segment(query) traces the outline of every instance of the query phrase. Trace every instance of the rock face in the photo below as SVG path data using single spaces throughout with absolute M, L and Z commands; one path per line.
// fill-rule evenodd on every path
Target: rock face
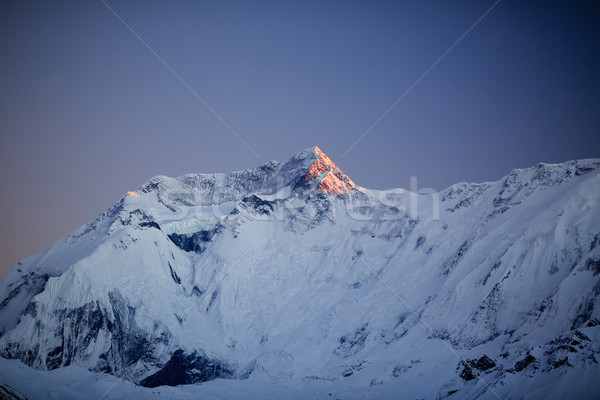
M 233 374 L 218 362 L 208 359 L 193 352 L 192 354 L 186 355 L 181 349 L 174 352 L 170 360 L 164 365 L 162 369 L 141 381 L 141 385 L 147 387 L 154 387 L 166 385 L 173 386 L 203 382 L 219 378 L 231 378 Z
M 284 163 L 270 162 L 255 169 L 225 174 L 190 174 L 178 178 L 156 177 L 116 202 L 112 207 L 43 252 L 19 262 L 0 283 L 0 356 L 19 360 L 39 370 L 56 369 L 75 364 L 93 371 L 108 373 L 147 387 L 196 383 L 219 378 L 339 385 L 375 388 L 427 398 L 444 397 L 460 392 L 459 397 L 520 397 L 523 392 L 552 384 L 568 385 L 575 369 L 582 378 L 599 371 L 600 337 L 600 160 L 581 160 L 514 171 L 498 182 L 478 184 L 459 183 L 437 194 L 423 196 L 400 189 L 379 191 L 359 187 L 317 147 L 300 152 Z M 427 385 L 413 386 L 423 377 L 429 377 Z
M 361 189 L 346 175 L 340 170 L 334 162 L 317 147 L 315 147 L 315 152 L 319 158 L 311 165 L 305 178 L 307 181 L 314 178 L 319 180 L 318 188 L 325 193 L 339 195 L 349 193 L 352 188 Z

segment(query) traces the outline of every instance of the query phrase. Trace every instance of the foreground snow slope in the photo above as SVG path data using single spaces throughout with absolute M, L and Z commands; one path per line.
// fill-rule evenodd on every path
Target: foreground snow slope
M 368 399 L 435 398 L 448 396 L 448 388 L 438 392 L 427 388 L 440 382 L 430 375 L 413 376 L 411 380 L 388 380 L 382 383 L 378 381 L 373 384 L 357 385 L 350 376 L 345 383 L 316 380 L 298 383 L 288 382 L 275 384 L 260 380 L 224 380 L 220 379 L 198 384 L 173 387 L 165 386 L 154 388 L 145 388 L 107 374 L 95 373 L 75 365 L 48 371 L 40 371 L 30 368 L 18 361 L 0 358 L 0 398 L 40 400 L 52 398 L 80 400 L 95 399 L 138 399 L 142 400 L 161 399 L 237 399 L 241 400 L 302 399 Z M 529 400 L 564 399 L 595 399 L 600 393 L 600 382 L 597 378 L 600 371 L 595 367 L 576 372 L 556 369 L 532 379 L 527 375 L 511 374 L 506 376 L 503 383 L 485 391 L 483 384 L 472 385 L 452 394 L 452 398 L 464 398 L 499 399 L 521 398 Z M 598 328 L 586 328 L 595 331 L 595 340 L 598 345 Z
M 254 170 L 225 174 L 194 174 L 177 178 L 155 177 L 136 191 L 139 197 L 127 195 L 93 221 L 51 246 L 46 252 L 19 262 L 0 283 L 0 350 L 3 357 L 18 359 L 36 369 L 49 370 L 79 367 L 116 376 L 147 387 L 214 381 L 180 390 L 196 390 L 250 388 L 288 398 L 286 388 L 323 397 L 336 388 L 345 398 L 410 396 L 472 398 L 516 398 L 554 394 L 577 383 L 583 390 L 598 390 L 593 378 L 597 375 L 600 348 L 598 340 L 600 277 L 600 160 L 582 160 L 515 171 L 496 183 L 457 184 L 436 195 L 420 195 L 403 190 L 373 191 L 356 186 L 318 147 L 302 151 L 285 163 L 270 162 Z M 137 390 L 151 397 L 153 392 L 121 382 L 118 388 Z M 90 379 L 98 375 L 76 369 Z M 43 374 L 21 368 L 24 374 Z

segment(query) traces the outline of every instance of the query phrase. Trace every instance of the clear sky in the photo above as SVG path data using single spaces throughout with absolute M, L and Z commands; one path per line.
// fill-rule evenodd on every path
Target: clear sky
M 224 172 L 254 167 L 272 159 L 283 161 L 301 149 L 318 144 L 358 185 L 379 189 L 409 186 L 410 175 L 418 177 L 419 187 L 442 189 L 458 181 L 495 181 L 515 168 L 600 156 L 600 12 L 596 2 L 501 1 L 436 64 L 438 60 L 494 4 L 495 0 L 445 1 L 105 1 L 185 82 L 185 86 L 101 1 L 0 1 L 0 171 L 2 185 L 0 239 L 0 277 L 19 259 L 40 251 L 95 216 L 127 192 L 158 174 L 173 176 L 194 172 Z M 434 64 L 434 68 L 348 153 L 348 149 Z M 243 144 L 186 86 L 196 92 L 248 145 Z

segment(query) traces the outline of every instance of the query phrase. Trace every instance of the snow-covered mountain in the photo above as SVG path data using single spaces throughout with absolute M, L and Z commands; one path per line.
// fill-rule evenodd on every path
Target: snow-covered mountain
M 107 373 L 145 387 L 217 381 L 206 384 L 168 389 L 175 398 L 191 393 L 243 393 L 246 386 L 249 398 L 292 397 L 287 388 L 300 398 L 309 393 L 315 398 L 559 398 L 575 394 L 581 398 L 600 395 L 600 159 L 582 160 L 515 170 L 498 182 L 478 184 L 459 183 L 439 193 L 415 193 L 400 189 L 381 191 L 360 188 L 318 148 L 309 148 L 282 163 L 272 161 L 255 169 L 225 174 L 191 174 L 176 178 L 157 176 L 39 255 L 20 261 L 0 283 L 0 356 L 19 360 L 36 370 L 82 367 L 80 374 Z M 39 371 L 0 375 L 0 390 L 14 387 Z M 107 397 L 123 395 L 125 383 L 113 386 Z M 139 389 L 141 394 L 152 397 L 151 389 Z M 2 361 L 2 366 L 17 368 L 14 362 Z

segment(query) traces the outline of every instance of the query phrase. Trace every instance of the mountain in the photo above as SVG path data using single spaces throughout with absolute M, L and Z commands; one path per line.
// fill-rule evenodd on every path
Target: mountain
M 477 184 L 458 183 L 439 193 L 416 193 L 401 189 L 371 190 L 358 186 L 319 148 L 308 148 L 284 163 L 272 161 L 254 169 L 224 174 L 191 174 L 176 178 L 157 176 L 45 251 L 19 262 L 0 283 L 0 355 L 29 365 L 3 360 L 1 364 L 13 372 L 0 375 L 0 390 L 42 397 L 25 382 L 43 378 L 39 370 L 56 370 L 56 382 L 73 382 L 65 370 L 74 371 L 94 392 L 98 381 L 114 382 L 103 398 L 124 397 L 134 389 L 152 399 L 157 386 L 177 386 L 164 392 L 175 399 L 204 393 L 209 399 L 228 392 L 230 398 L 513 398 L 600 397 L 600 296 L 600 159 L 579 160 L 515 170 L 498 182 Z

